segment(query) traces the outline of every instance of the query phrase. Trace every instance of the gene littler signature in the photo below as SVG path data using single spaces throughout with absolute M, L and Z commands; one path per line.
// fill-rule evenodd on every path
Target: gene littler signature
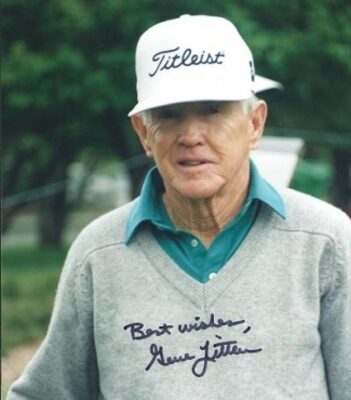
M 192 362 L 191 370 L 195 377 L 203 377 L 207 371 L 208 365 L 213 364 L 219 359 L 231 356 L 248 355 L 252 355 L 261 352 L 263 348 L 248 348 L 240 345 L 237 340 L 223 340 L 222 336 L 215 334 L 215 341 L 207 340 L 199 346 L 200 356 L 195 353 L 184 353 L 173 355 L 168 354 L 163 346 L 156 343 L 152 343 L 149 348 L 151 358 L 144 370 L 149 371 L 157 365 L 164 367 L 168 367 L 175 364 L 180 363 Z M 194 322 L 175 325 L 164 323 L 156 328 L 145 328 L 144 324 L 140 322 L 134 322 L 124 326 L 124 330 L 129 330 L 133 341 L 143 341 L 151 337 L 170 336 L 173 334 L 192 334 L 199 331 L 205 331 L 215 329 L 217 330 L 225 328 L 242 327 L 242 334 L 247 335 L 251 329 L 250 325 L 245 327 L 245 320 L 224 320 L 220 318 L 216 319 L 214 314 L 211 314 L 208 321 L 203 321 L 198 317 L 194 317 Z
M 177 363 L 195 360 L 192 365 L 192 373 L 197 377 L 202 377 L 205 375 L 209 363 L 215 363 L 218 359 L 230 356 L 234 356 L 246 354 L 254 354 L 262 351 L 261 348 L 254 349 L 242 348 L 238 345 L 237 341 L 222 341 L 211 344 L 209 340 L 207 340 L 203 345 L 199 347 L 202 352 L 202 356 L 198 358 L 194 355 L 188 353 L 178 356 L 165 356 L 163 346 L 158 346 L 155 344 L 151 344 L 150 351 L 152 358 L 148 365 L 145 367 L 146 371 L 150 370 L 156 361 L 160 366 L 167 367 Z M 222 340 L 222 337 L 215 335 L 218 339 Z

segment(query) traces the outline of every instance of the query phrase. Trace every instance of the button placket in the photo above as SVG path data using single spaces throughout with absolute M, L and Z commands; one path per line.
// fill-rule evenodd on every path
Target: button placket
M 196 239 L 192 239 L 190 243 L 193 248 L 194 248 L 198 247 L 199 243 L 200 242 Z
M 211 272 L 208 277 L 210 281 L 211 280 L 215 278 L 217 274 L 215 272 Z

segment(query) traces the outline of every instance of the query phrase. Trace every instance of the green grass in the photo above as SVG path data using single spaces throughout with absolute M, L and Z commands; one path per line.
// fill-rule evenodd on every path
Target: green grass
M 45 335 L 51 314 L 57 284 L 67 250 L 67 248 L 52 249 L 29 246 L 16 246 L 5 246 L 2 251 L 2 355 L 6 355 L 11 348 L 40 338 Z

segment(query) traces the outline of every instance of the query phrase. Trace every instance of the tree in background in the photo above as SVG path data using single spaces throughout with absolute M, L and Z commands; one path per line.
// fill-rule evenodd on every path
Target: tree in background
M 307 155 L 327 158 L 333 166 L 334 175 L 329 200 L 344 210 L 350 210 L 351 202 L 351 131 L 350 127 L 351 95 L 351 66 L 350 62 L 351 54 L 351 4 L 342 0 L 300 0 L 283 4 L 277 0 L 256 0 L 251 2 L 239 1 L 240 5 L 244 7 L 248 15 L 247 23 L 242 25 L 243 31 L 255 51 L 256 61 L 260 68 L 260 72 L 283 82 L 285 90 L 273 103 L 270 125 L 278 127 L 277 132 L 281 134 L 287 128 L 286 134 L 297 134 L 305 140 L 307 145 Z M 300 128 L 295 132 L 291 132 L 288 128 Z
M 156 22 L 186 13 L 206 13 L 226 16 L 236 24 L 249 43 L 255 55 L 257 72 L 283 82 L 287 90 L 274 100 L 269 122 L 280 128 L 299 128 L 340 132 L 342 145 L 334 148 L 330 156 L 335 164 L 337 189 L 336 204 L 345 208 L 350 196 L 350 184 L 346 175 L 350 169 L 350 135 L 347 123 L 350 103 L 350 93 L 346 89 L 350 76 L 350 50 L 351 34 L 349 25 L 350 7 L 341 0 L 323 0 L 316 2 L 306 0 L 284 3 L 273 0 L 236 1 L 234 5 L 220 0 L 210 2 L 181 0 L 167 4 L 160 0 L 52 0 L 44 3 L 38 0 L 3 0 L 3 56 L 3 106 L 4 150 L 3 187 L 5 196 L 54 182 L 66 181 L 69 165 L 81 158 L 92 170 L 99 160 L 110 157 L 129 158 L 141 151 L 126 115 L 135 103 L 134 50 L 139 34 Z M 41 242 L 54 245 L 60 242 L 68 206 L 65 190 L 42 200 L 38 209 Z M 135 187 L 143 176 L 139 168 L 130 168 Z M 18 208 L 14 207 L 4 212 L 4 222 L 16 212 Z M 314 144 L 319 139 L 308 136 L 304 139 Z
M 165 7 L 161 1 L 146 1 L 126 2 L 122 0 L 52 0 L 44 4 L 39 0 L 3 0 L 4 63 L 3 68 L 4 116 L 3 127 L 7 133 L 4 143 L 4 176 L 3 194 L 6 196 L 50 183 L 66 180 L 68 167 L 76 160 L 82 157 L 91 167 L 100 159 L 113 156 L 125 159 L 140 151 L 135 135 L 131 131 L 126 114 L 135 102 L 134 65 L 134 51 L 137 39 L 142 31 L 160 19 L 178 15 L 182 7 L 181 2 Z M 65 189 L 41 200 L 39 210 L 40 243 L 56 245 L 60 242 L 68 208 Z M 22 205 L 4 211 L 4 228 L 9 221 Z M 130 171 L 136 189 L 142 176 L 139 169 L 134 166 Z

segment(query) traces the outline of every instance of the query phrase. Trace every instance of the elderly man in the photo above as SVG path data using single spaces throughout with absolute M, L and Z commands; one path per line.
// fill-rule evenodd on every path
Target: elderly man
M 71 248 L 62 275 L 51 322 L 45 342 L 22 376 L 12 387 L 8 399 L 47 399 L 210 400 L 219 399 L 254 400 L 347 400 L 351 398 L 351 344 L 350 221 L 342 212 L 323 202 L 288 189 L 277 190 L 262 178 L 250 158 L 250 151 L 256 147 L 262 134 L 267 114 L 267 105 L 253 94 L 272 85 L 272 81 L 256 76 L 251 52 L 233 25 L 225 19 L 205 16 L 183 16 L 155 25 L 141 37 L 135 54 L 138 82 L 138 103 L 130 113 L 132 123 L 147 155 L 155 160 L 156 167 L 147 174 L 139 199 L 96 220 L 83 231 Z

